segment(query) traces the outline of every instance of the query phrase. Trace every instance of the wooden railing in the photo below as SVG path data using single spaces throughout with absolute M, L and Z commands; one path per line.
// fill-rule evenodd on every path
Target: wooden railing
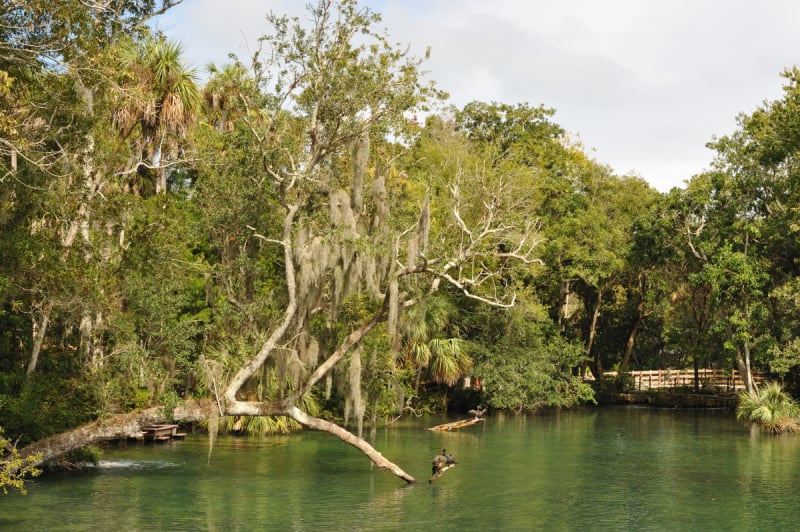
M 680 370 L 668 369 L 653 370 L 633 371 L 628 372 L 633 379 L 635 390 L 645 390 L 661 388 L 686 387 L 695 387 L 695 369 L 684 369 Z M 729 371 L 718 369 L 700 369 L 697 374 L 701 389 L 715 389 L 731 391 L 744 390 L 744 384 L 737 370 Z M 761 372 L 752 372 L 753 380 L 756 385 L 760 385 L 764 381 L 765 375 Z M 607 372 L 603 374 L 612 377 L 616 376 L 618 372 Z

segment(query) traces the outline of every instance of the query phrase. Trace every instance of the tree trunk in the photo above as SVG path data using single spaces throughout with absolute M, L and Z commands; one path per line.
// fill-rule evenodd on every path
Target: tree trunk
M 620 363 L 618 372 L 621 374 L 627 371 L 630 359 L 635 342 L 636 337 L 646 315 L 644 308 L 646 299 L 647 281 L 645 274 L 639 274 L 639 300 L 637 304 L 637 317 L 630 331 L 621 363 Z
M 164 406 L 157 406 L 95 421 L 69 431 L 52 436 L 36 442 L 23 448 L 20 453 L 23 457 L 38 455 L 36 465 L 40 465 L 76 449 L 104 441 L 138 436 L 142 426 L 165 421 Z M 270 403 L 256 403 L 236 402 L 230 410 L 223 411 L 223 415 L 284 415 L 297 421 L 304 426 L 316 430 L 327 432 L 362 451 L 380 470 L 388 470 L 408 483 L 416 483 L 415 479 L 395 464 L 388 460 L 365 440 L 358 437 L 334 423 L 311 416 L 294 406 L 286 408 Z M 174 421 L 192 422 L 204 420 L 218 414 L 218 406 L 210 400 L 191 400 L 172 410 L 170 419 Z
M 71 430 L 40 440 L 25 447 L 19 452 L 23 457 L 39 455 L 36 465 L 40 465 L 74 450 L 93 444 L 105 441 L 138 436 L 141 426 L 160 422 L 165 420 L 163 405 L 145 409 L 97 420 Z M 183 405 L 175 408 L 172 412 L 172 419 L 179 421 L 198 421 L 207 418 L 214 407 L 210 401 L 189 401 Z
M 331 422 L 310 416 L 296 407 L 289 408 L 289 416 L 303 425 L 313 429 L 327 432 L 337 437 L 344 442 L 355 447 L 364 453 L 376 466 L 382 470 L 388 470 L 408 483 L 416 483 L 416 479 L 402 470 L 401 468 L 385 458 L 364 439 L 356 436 L 343 428 Z
M 26 379 L 29 379 L 34 372 L 38 363 L 38 359 L 46 333 L 53 305 L 53 301 L 47 301 L 41 313 L 41 320 L 37 322 L 34 317 L 32 330 L 33 334 L 33 342 L 30 360 L 26 372 Z
M 630 331 L 621 363 L 620 362 L 618 373 L 621 374 L 627 372 L 630 359 L 637 334 L 643 320 L 642 314 L 639 314 Z
M 598 289 L 597 296 L 593 309 L 586 351 L 587 357 L 591 357 L 593 343 L 596 335 L 597 323 L 602 302 L 602 291 Z M 594 365 L 592 370 L 596 380 L 602 384 L 603 369 L 601 355 L 597 352 L 594 357 Z
M 749 344 L 746 340 L 742 349 L 737 349 L 737 366 L 745 387 L 745 391 L 752 396 L 756 393 L 753 386 L 752 375 L 750 364 L 750 351 Z

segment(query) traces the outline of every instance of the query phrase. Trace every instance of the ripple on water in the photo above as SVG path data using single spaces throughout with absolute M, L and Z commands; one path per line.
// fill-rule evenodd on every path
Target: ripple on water
M 94 466 L 98 469 L 109 469 L 146 470 L 164 469 L 165 468 L 178 467 L 180 464 L 173 462 L 158 460 L 140 460 L 118 459 L 116 460 L 101 460 Z

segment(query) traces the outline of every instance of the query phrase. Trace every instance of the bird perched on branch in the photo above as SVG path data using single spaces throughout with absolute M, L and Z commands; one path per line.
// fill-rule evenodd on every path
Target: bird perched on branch
M 486 407 L 482 409 L 480 405 L 475 409 L 471 409 L 467 412 L 475 416 L 475 418 L 479 418 L 483 416 L 487 410 Z
M 432 474 L 435 475 L 439 472 L 446 466 L 452 465 L 457 463 L 454 459 L 452 454 L 447 454 L 445 449 L 443 449 L 441 454 L 434 457 L 432 464 Z

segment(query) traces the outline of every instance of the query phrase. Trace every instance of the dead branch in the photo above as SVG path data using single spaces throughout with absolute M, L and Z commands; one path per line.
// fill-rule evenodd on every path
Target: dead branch
M 428 481 L 429 484 L 440 477 L 446 471 L 451 468 L 456 467 L 454 466 L 458 464 L 453 463 L 445 466 L 438 470 Z

